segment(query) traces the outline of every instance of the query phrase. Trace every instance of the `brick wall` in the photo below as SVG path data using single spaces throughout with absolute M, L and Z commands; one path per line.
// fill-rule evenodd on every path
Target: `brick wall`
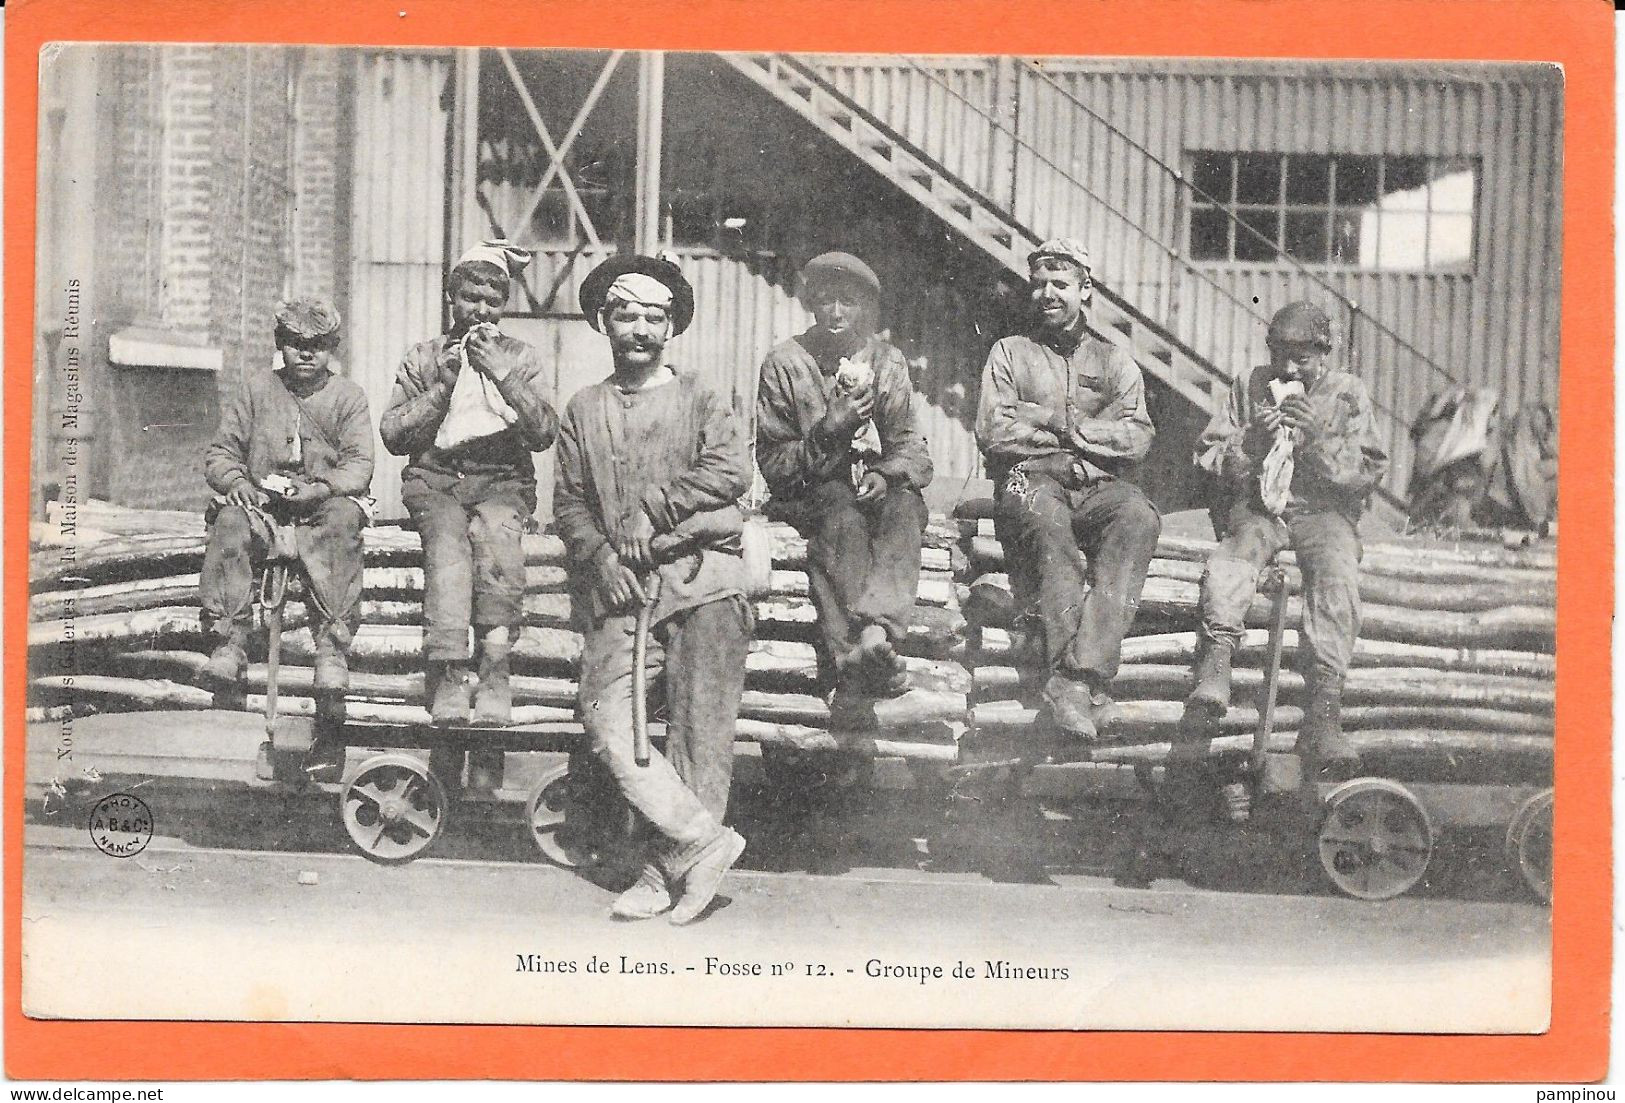
M 340 296 L 341 278 L 339 270 L 341 211 L 339 181 L 341 109 L 341 90 L 346 87 L 347 56 L 338 49 L 305 48 L 295 57 L 294 100 L 292 251 L 292 287 L 295 295 L 320 297 L 336 301 Z

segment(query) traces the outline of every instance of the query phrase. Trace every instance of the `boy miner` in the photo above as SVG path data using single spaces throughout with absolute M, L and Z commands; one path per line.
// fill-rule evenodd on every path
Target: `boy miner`
M 675 370 L 664 362 L 665 344 L 688 327 L 694 312 L 693 290 L 674 264 L 645 256 L 625 255 L 607 260 L 582 281 L 579 298 L 584 315 L 610 342 L 615 369 L 610 379 L 584 388 L 569 400 L 560 434 L 554 512 L 568 554 L 573 616 L 584 631 L 578 709 L 593 753 L 655 834 L 640 878 L 611 905 L 613 917 L 642 920 L 670 910 L 669 921 L 679 925 L 699 919 L 746 843 L 722 822 L 731 786 L 734 734 L 754 616 L 745 596 L 738 499 L 749 487 L 748 458 L 729 402 L 692 372 Z M 635 759 L 632 698 L 639 609 L 645 606 L 645 670 L 663 666 L 668 743 L 642 766 Z
M 921 493 L 934 473 L 926 441 L 917 425 L 909 368 L 900 350 L 873 335 L 881 286 L 876 275 L 861 259 L 832 251 L 812 259 L 803 270 L 803 300 L 816 318 L 813 327 L 773 348 L 760 368 L 755 455 L 777 508 L 807 537 L 809 586 L 820 629 L 820 665 L 841 694 L 900 695 L 907 687 L 906 670 L 897 650 L 908 630 L 919 579 L 922 536 L 929 515 Z
M 1161 526 L 1159 512 L 1136 486 L 1120 477 L 1147 453 L 1155 431 L 1146 409 L 1142 374 L 1125 351 L 1086 333 L 1083 309 L 1092 295 L 1091 263 L 1087 250 L 1076 240 L 1055 238 L 1029 255 L 1031 298 L 1039 317 L 1031 333 L 1003 338 L 989 351 L 975 429 L 996 493 L 1012 565 L 1026 557 L 1034 574 L 1050 675 L 1042 693 L 1056 726 L 1078 740 L 1096 737 L 1096 711 L 1107 703 L 1105 692 L 1118 667 L 1121 642 L 1134 617 Z
M 509 655 L 521 621 L 526 569 L 521 537 L 537 506 L 533 453 L 548 449 L 557 434 L 558 418 L 549 402 L 541 356 L 535 348 L 497 330 L 514 279 L 528 263 L 531 254 L 499 239 L 470 248 L 452 268 L 445 286 L 451 321 L 448 332 L 409 348 L 397 373 L 394 391 L 379 432 L 389 453 L 411 457 L 402 475 L 402 500 L 420 532 L 424 559 L 424 653 L 431 722 L 443 727 L 470 723 L 470 627 L 478 643 L 479 665 L 472 722 L 495 727 L 510 722 Z M 490 758 L 471 756 L 471 786 L 491 784 L 500 770 L 500 752 Z
M 372 429 L 366 397 L 359 385 L 330 371 L 330 358 L 339 341 L 340 316 L 327 302 L 306 299 L 280 304 L 275 314 L 274 337 L 278 357 L 273 371 L 245 371 L 240 387 L 224 408 L 216 436 L 205 452 L 205 479 L 217 495 L 207 510 L 208 539 L 200 579 L 201 617 L 205 633 L 219 640 L 203 672 L 218 687 L 240 686 L 246 670 L 246 647 L 254 585 L 253 564 L 272 552 L 280 524 L 290 523 L 316 617 L 314 687 L 319 697 L 342 697 L 349 683 L 346 655 L 359 621 L 363 563 L 361 531 L 368 519 L 363 499 L 370 486 L 374 463 Z
M 1288 545 L 1295 550 L 1303 579 L 1303 620 L 1299 661 L 1308 696 L 1296 748 L 1304 758 L 1307 776 L 1350 776 L 1359 759 L 1340 727 L 1340 695 L 1359 629 L 1358 563 L 1362 552 L 1356 529 L 1366 500 L 1386 470 L 1387 458 L 1376 431 L 1371 400 L 1360 378 L 1326 364 L 1332 345 L 1330 318 L 1310 302 L 1293 302 L 1276 312 L 1266 334 L 1270 363 L 1240 373 L 1200 440 L 1195 463 L 1214 478 L 1216 494 L 1210 510 L 1220 541 L 1207 560 L 1201 584 L 1201 615 L 1193 687 L 1186 703 L 1180 737 L 1187 742 L 1207 737 L 1229 705 L 1232 651 L 1242 638 L 1245 614 L 1255 595 L 1259 570 Z

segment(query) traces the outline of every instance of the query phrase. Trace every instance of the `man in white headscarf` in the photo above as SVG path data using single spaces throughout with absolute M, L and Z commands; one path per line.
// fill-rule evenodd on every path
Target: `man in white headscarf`
M 745 596 L 738 500 L 749 487 L 749 459 L 730 401 L 691 370 L 676 370 L 665 361 L 665 345 L 693 320 L 693 290 L 675 265 L 651 257 L 622 255 L 600 264 L 580 285 L 580 306 L 591 324 L 609 339 L 615 367 L 610 379 L 581 389 L 567 404 L 560 433 L 554 511 L 570 569 L 573 618 L 584 632 L 578 710 L 595 758 L 653 831 L 643 872 L 610 908 L 617 919 L 647 919 L 667 911 L 673 924 L 699 919 L 744 847 L 745 839 L 723 824 L 731 786 L 734 735 L 754 614 Z M 647 605 L 646 666 L 662 669 L 668 742 L 642 766 L 635 759 L 632 703 L 637 612 Z
M 534 454 L 551 446 L 559 427 L 538 350 L 497 330 L 514 280 L 529 261 L 530 253 L 497 239 L 472 247 L 455 264 L 445 284 L 451 323 L 446 333 L 410 347 L 398 371 L 393 395 L 379 427 L 383 443 L 391 453 L 411 457 L 402 475 L 402 501 L 416 522 L 424 549 L 424 652 L 431 717 L 438 726 L 460 725 L 473 723 L 500 726 L 510 719 L 509 655 L 521 621 L 525 571 L 521 537 L 536 508 Z M 500 754 L 473 762 L 470 785 L 487 785 L 501 769 Z M 479 646 L 478 690 L 470 685 L 471 628 Z

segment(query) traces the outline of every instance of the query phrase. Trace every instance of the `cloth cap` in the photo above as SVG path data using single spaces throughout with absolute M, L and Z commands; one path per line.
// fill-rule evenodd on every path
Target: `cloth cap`
M 1313 344 L 1325 351 L 1330 351 L 1332 347 L 1331 323 L 1328 315 L 1322 308 L 1308 301 L 1297 301 L 1280 308 L 1273 317 L 1268 328 L 1266 343 L 1272 346 L 1290 343 Z
M 1092 264 L 1087 247 L 1079 240 L 1071 238 L 1054 238 L 1044 242 L 1028 256 L 1029 270 L 1044 258 L 1056 258 L 1072 262 L 1086 271 L 1092 271 Z
M 511 279 L 523 271 L 532 259 L 532 253 L 505 239 L 489 239 L 469 248 L 457 261 L 453 269 L 472 262 L 482 262 L 491 264 L 505 272 Z
M 593 328 L 601 331 L 600 315 L 613 287 L 626 275 L 635 274 L 650 278 L 667 289 L 671 296 L 668 305 L 671 314 L 674 337 L 684 332 L 692 322 L 694 311 L 694 290 L 675 263 L 663 259 L 637 254 L 621 254 L 610 258 L 591 271 L 580 283 L 578 299 L 582 312 Z M 646 286 L 634 282 L 631 286 Z M 648 302 L 643 299 L 627 301 Z
M 836 279 L 848 280 L 862 287 L 869 295 L 878 297 L 881 292 L 881 284 L 875 273 L 865 262 L 848 253 L 833 251 L 816 256 L 804 266 L 801 274 L 805 288 Z
M 277 335 L 284 335 L 301 340 L 314 340 L 331 337 L 336 343 L 341 323 L 340 314 L 336 308 L 323 299 L 292 299 L 278 304 L 275 313 L 275 331 Z

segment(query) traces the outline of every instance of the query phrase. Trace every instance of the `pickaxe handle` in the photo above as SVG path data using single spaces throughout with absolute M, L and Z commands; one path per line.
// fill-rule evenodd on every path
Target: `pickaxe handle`
M 1251 753 L 1251 766 L 1255 778 L 1263 776 L 1277 695 L 1286 617 L 1287 589 L 1284 569 L 1273 563 L 1265 572 L 1265 587 L 1271 591 L 1271 604 L 1268 648 L 1259 709 L 1259 719 Z
M 645 600 L 638 610 L 635 623 L 633 645 L 632 696 L 633 750 L 635 765 L 642 767 L 650 765 L 652 751 L 648 729 L 647 705 L 648 683 L 646 662 L 648 637 L 652 615 L 660 593 L 660 576 L 657 569 L 650 572 L 648 581 L 644 586 Z

